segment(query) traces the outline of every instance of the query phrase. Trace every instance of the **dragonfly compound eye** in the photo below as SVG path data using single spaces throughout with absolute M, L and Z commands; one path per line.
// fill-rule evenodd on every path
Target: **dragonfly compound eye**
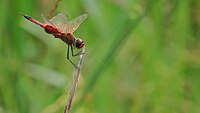
M 76 38 L 76 45 L 75 45 L 77 49 L 79 49 L 83 47 L 84 45 L 84 44 L 83 40 L 78 38 L 77 40 Z

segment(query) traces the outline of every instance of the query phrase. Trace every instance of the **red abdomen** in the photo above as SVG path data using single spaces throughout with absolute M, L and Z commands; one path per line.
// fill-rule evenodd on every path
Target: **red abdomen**
M 46 25 L 44 26 L 45 32 L 46 32 L 50 34 L 55 34 L 60 33 L 57 28 L 54 27 L 50 25 Z

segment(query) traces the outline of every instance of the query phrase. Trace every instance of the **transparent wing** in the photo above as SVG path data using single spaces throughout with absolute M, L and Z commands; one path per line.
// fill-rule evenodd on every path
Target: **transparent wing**
M 68 21 L 68 16 L 64 15 L 66 14 L 60 13 L 58 14 L 51 19 L 49 21 L 56 27 L 62 31 L 63 31 L 64 27 Z
M 45 15 L 41 14 L 42 17 L 44 21 L 44 24 L 54 24 L 50 22 L 50 21 Z
M 64 27 L 68 21 L 68 17 L 64 14 L 62 13 L 60 13 L 58 14 L 51 19 L 49 19 L 43 15 L 42 16 L 46 24 L 50 24 L 54 26 L 58 29 L 62 31 L 63 31 Z
M 73 19 L 67 23 L 65 27 L 66 27 L 64 30 L 64 32 L 71 33 L 73 33 L 79 26 L 87 17 L 87 14 L 83 14 Z

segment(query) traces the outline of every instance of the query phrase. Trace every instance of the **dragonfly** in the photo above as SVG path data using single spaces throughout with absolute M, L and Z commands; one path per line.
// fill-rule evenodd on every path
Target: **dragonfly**
M 67 54 L 67 60 L 76 68 L 78 68 L 77 65 L 70 60 L 69 52 L 71 47 L 71 55 L 74 56 L 72 57 L 77 56 L 85 53 L 82 53 L 82 51 L 77 52 L 79 53 L 74 54 L 74 50 L 75 48 L 80 49 L 85 45 L 83 40 L 80 38 L 75 37 L 73 34 L 73 32 L 75 32 L 81 23 L 87 18 L 87 14 L 83 14 L 69 21 L 69 17 L 66 15 L 62 13 L 57 14 L 57 15 L 50 19 L 43 15 L 42 16 L 44 23 L 42 23 L 35 19 L 25 14 L 21 13 L 21 15 L 25 17 L 28 20 L 40 26 L 44 29 L 46 33 L 51 34 L 56 38 L 58 38 L 62 40 L 62 41 L 68 45 Z

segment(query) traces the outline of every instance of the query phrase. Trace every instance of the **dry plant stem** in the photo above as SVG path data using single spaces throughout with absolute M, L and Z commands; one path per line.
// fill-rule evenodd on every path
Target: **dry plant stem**
M 54 15 L 53 14 L 58 6 L 58 5 L 61 0 L 56 0 L 56 1 L 53 8 L 50 12 L 48 16 L 48 18 L 50 18 Z
M 70 113 L 70 110 L 72 105 L 73 99 L 76 89 L 79 79 L 80 75 L 81 68 L 83 60 L 83 58 L 85 51 L 85 46 L 82 51 L 83 54 L 80 55 L 80 58 L 77 66 L 78 68 L 77 67 L 76 71 L 74 75 L 74 78 L 72 79 L 74 79 L 72 84 L 70 92 L 67 103 L 65 107 L 64 113 Z

